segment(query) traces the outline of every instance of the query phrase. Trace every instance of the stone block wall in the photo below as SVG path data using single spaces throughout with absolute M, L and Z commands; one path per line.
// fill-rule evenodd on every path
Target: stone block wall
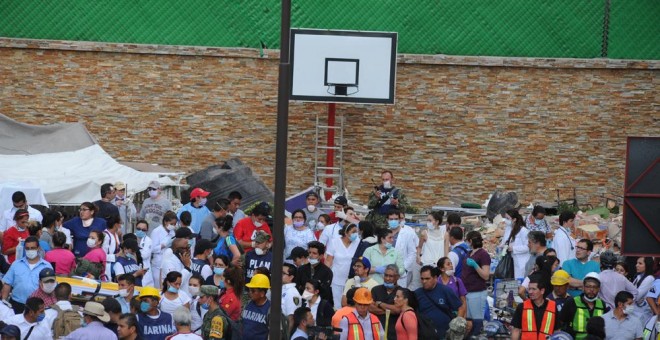
M 337 104 L 337 116 L 345 120 L 344 166 L 348 190 L 355 201 L 366 203 L 368 192 L 384 168 L 392 170 L 414 205 L 423 209 L 434 205 L 465 201 L 482 202 L 494 189 L 515 190 L 524 203 L 555 200 L 557 188 L 567 197 L 575 186 L 580 203 L 598 204 L 603 194 L 623 195 L 626 136 L 660 136 L 660 61 L 510 58 L 402 55 L 398 59 L 396 102 L 394 106 Z M 239 49 L 0 39 L 0 113 L 30 125 L 82 121 L 108 153 L 118 160 L 148 162 L 191 173 L 231 157 L 239 157 L 272 188 L 274 177 L 278 51 Z M 291 102 L 290 109 L 287 185 L 287 195 L 312 185 L 313 179 L 316 116 L 324 123 L 327 116 L 327 104 Z

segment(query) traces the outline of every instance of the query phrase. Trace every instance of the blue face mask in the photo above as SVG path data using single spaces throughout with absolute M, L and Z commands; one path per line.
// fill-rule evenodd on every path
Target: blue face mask
M 225 283 L 224 281 L 220 281 L 218 285 L 219 288 L 221 289 L 225 289 L 226 285 L 225 287 Z
M 140 238 L 144 238 L 146 236 L 146 232 L 142 230 L 137 230 L 135 233 L 136 237 Z
M 357 240 L 358 236 L 358 234 L 356 233 L 354 233 L 350 235 L 349 238 L 352 243 L 353 241 Z
M 399 220 L 388 220 L 388 225 L 390 229 L 396 229 L 399 225 Z
M 217 268 L 217 267 L 213 269 L 215 275 L 223 275 L 225 268 Z
M 46 313 L 41 313 L 43 314 L 39 314 L 37 318 L 37 322 L 40 322 L 44 320 L 46 315 L 44 314 Z
M 149 311 L 151 307 L 150 303 L 146 302 L 147 301 L 142 301 L 140 305 L 140 310 L 144 313 L 148 312 Z
M 131 259 L 135 259 L 135 256 L 134 255 L 130 253 L 126 253 L 126 258 Z
M 175 287 L 171 286 L 168 287 L 168 292 L 173 293 L 178 293 L 179 289 Z
M 393 247 L 392 243 L 385 243 L 385 245 L 386 249 L 390 249 L 393 248 Z
M 542 224 L 543 220 L 541 219 L 535 219 L 535 225 L 536 225 L 538 226 Z
M 191 240 L 188 240 L 188 244 L 191 248 L 192 247 L 194 242 L 191 238 Z
M 205 304 L 201 304 L 200 307 L 205 310 L 208 310 L 209 308 L 209 304 L 207 303 L 203 303 Z
M 387 289 L 393 289 L 395 286 L 395 284 L 393 283 L 383 283 L 384 287 Z

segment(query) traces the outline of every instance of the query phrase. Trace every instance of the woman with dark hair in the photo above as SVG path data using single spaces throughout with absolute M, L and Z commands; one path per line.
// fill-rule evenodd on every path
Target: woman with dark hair
M 535 263 L 532 271 L 529 276 L 525 277 L 519 288 L 519 295 L 523 300 L 527 299 L 527 295 L 526 291 L 529 286 L 530 278 L 533 273 L 537 275 L 545 282 L 546 286 L 551 288 L 546 289 L 544 296 L 547 297 L 552 293 L 553 289 L 552 290 L 551 280 L 552 274 L 559 268 L 560 262 L 558 258 L 554 256 L 539 256 L 535 259 Z
M 315 237 L 320 240 L 321 235 L 326 226 L 330 225 L 331 223 L 331 219 L 329 215 L 327 214 L 321 214 L 319 217 L 314 230 Z
M 419 262 L 421 266 L 428 265 L 435 266 L 440 258 L 446 256 L 449 249 L 449 238 L 447 232 L 446 225 L 442 225 L 444 213 L 443 211 L 433 211 L 428 215 L 426 228 L 421 230 L 419 237 L 419 243 L 418 248 L 421 249 Z
M 296 247 L 302 247 L 303 249 L 307 249 L 307 243 L 317 240 L 312 230 L 306 222 L 306 213 L 301 209 L 297 209 L 292 214 L 292 225 L 285 226 L 284 231 L 285 242 L 284 257 L 286 259 L 291 255 L 291 251 Z
M 646 299 L 647 294 L 652 287 L 655 280 L 654 273 L 654 261 L 653 257 L 638 257 L 636 264 L 636 270 L 637 274 L 632 283 L 637 287 L 638 291 L 637 297 L 634 304 L 635 308 L 633 315 L 639 319 L 642 323 L 646 323 L 648 319 L 652 317 L 653 313 Z
M 176 309 L 181 306 L 188 308 L 190 308 L 190 301 L 192 300 L 188 293 L 180 289 L 182 282 L 182 274 L 177 271 L 173 271 L 168 273 L 163 281 L 162 286 L 161 298 L 159 304 L 159 309 L 164 312 L 173 314 Z
M 212 268 L 214 274 L 208 277 L 207 277 L 204 283 L 206 285 L 213 285 L 217 287 L 222 288 L 220 285 L 223 280 L 222 276 L 224 272 L 231 264 L 228 257 L 224 255 L 217 255 L 219 256 L 214 256 Z
M 54 248 L 54 245 L 52 241 L 52 237 L 57 230 L 57 221 L 61 215 L 59 212 L 52 210 L 48 210 L 44 215 L 42 227 L 43 228 L 40 240 L 45 242 L 49 245 L 50 249 Z
M 89 236 L 86 242 L 86 246 L 90 249 L 87 253 L 83 258 L 93 263 L 97 263 L 99 265 L 101 272 L 98 277 L 94 277 L 103 281 L 108 281 L 112 278 L 107 277 L 105 273 L 105 269 L 107 261 L 106 252 L 102 249 L 102 245 L 105 237 L 105 235 L 102 231 L 94 230 L 89 233 Z
M 402 256 L 394 247 L 394 242 L 393 231 L 390 229 L 379 228 L 377 232 L 377 244 L 370 247 L 365 250 L 363 256 L 369 258 L 371 265 L 370 273 L 372 278 L 379 284 L 383 284 L 386 265 L 394 264 L 399 268 L 398 273 L 401 277 L 405 272 L 405 269 Z
M 465 288 L 464 284 L 461 279 L 454 276 L 454 270 L 452 261 L 447 257 L 442 257 L 438 262 L 438 269 L 440 273 L 438 279 L 438 283 L 443 285 L 452 290 L 457 297 L 461 300 L 462 304 L 458 311 L 458 316 L 465 317 L 467 309 L 466 302 L 466 298 L 467 292 Z
M 105 219 L 107 227 L 103 232 L 105 235 L 103 242 L 102 247 L 106 254 L 107 263 L 105 273 L 108 278 L 112 278 L 112 267 L 116 261 L 116 254 L 118 254 L 121 249 L 120 247 L 121 241 L 120 230 L 122 223 L 119 215 L 110 215 Z
M 15 224 L 4 233 L 2 243 L 2 254 L 6 255 L 9 264 L 13 263 L 16 258 L 16 251 L 19 244 L 19 239 L 25 240 L 29 235 L 28 227 L 29 225 L 29 212 L 25 209 L 18 209 L 14 214 L 14 220 Z
M 514 278 L 521 278 L 525 277 L 525 266 L 530 257 L 530 253 L 528 243 L 528 237 L 529 229 L 526 227 L 522 217 L 518 211 L 514 209 L 509 209 L 506 214 L 506 218 L 511 220 L 512 229 L 508 239 L 504 243 L 504 245 L 507 249 L 507 251 L 511 252 L 514 265 Z
M 239 321 L 241 310 L 241 301 L 240 297 L 242 294 L 242 289 L 244 285 L 244 278 L 241 267 L 236 266 L 230 266 L 223 271 L 222 278 L 222 282 L 220 286 L 222 292 L 219 299 L 221 308 L 225 311 L 230 318 L 235 321 Z
M 230 260 L 233 265 L 239 265 L 241 256 L 240 251 L 238 248 L 238 244 L 231 231 L 232 225 L 232 216 L 227 216 L 223 217 L 215 218 L 213 232 L 218 235 L 218 239 L 217 244 L 213 251 L 214 256 L 225 256 Z
M 599 316 L 595 316 L 588 319 L 586 327 L 587 336 L 586 336 L 585 340 L 605 340 L 606 336 L 605 329 L 605 323 L 603 318 Z
M 490 276 L 490 267 L 491 259 L 487 251 L 483 249 L 483 238 L 479 232 L 474 230 L 467 233 L 465 240 L 471 250 L 468 255 L 463 264 L 462 274 L 461 278 L 467 291 L 466 299 L 467 303 L 467 320 L 472 319 L 473 322 L 472 335 L 478 336 L 483 328 L 484 311 L 486 307 L 487 289 L 487 282 Z
M 546 239 L 552 239 L 552 230 L 548 223 L 545 220 L 546 211 L 544 207 L 537 205 L 533 209 L 526 219 L 525 223 L 527 227 L 530 231 L 541 231 L 546 235 Z
M 394 303 L 401 311 L 400 315 L 395 325 L 396 333 L 396 338 L 399 340 L 418 340 L 417 336 L 418 332 L 417 328 L 418 322 L 415 312 L 419 307 L 415 294 L 411 291 L 405 288 L 398 288 L 394 298 Z
M 164 256 L 163 256 L 165 249 L 170 248 L 174 239 L 176 226 L 178 219 L 176 214 L 172 211 L 166 211 L 162 219 L 162 224 L 151 231 L 150 236 L 152 243 L 152 248 L 151 273 L 153 277 L 154 287 L 156 288 L 160 288 L 161 278 L 161 268 Z
M 303 307 L 308 307 L 311 309 L 316 325 L 322 327 L 326 327 L 331 325 L 331 321 L 334 314 L 334 310 L 332 305 L 332 301 L 327 301 L 321 298 L 320 295 L 321 284 L 319 280 L 307 280 L 302 296 L 303 302 Z
M 138 244 L 136 239 L 130 239 L 130 238 L 121 243 L 121 252 L 115 257 L 116 261 L 113 265 L 114 275 L 115 278 L 123 274 L 132 274 L 135 278 L 135 286 L 143 286 L 142 279 L 146 271 L 140 267 L 137 261 L 138 259 L 139 249 Z
M 333 277 L 331 286 L 333 297 L 333 304 L 336 310 L 341 308 L 341 301 L 344 289 L 352 263 L 353 257 L 359 244 L 358 229 L 356 224 L 348 224 L 339 232 L 340 238 L 334 238 L 330 240 L 326 254 L 326 259 L 325 264 L 333 270 Z
M 354 259 L 358 257 L 363 256 L 365 250 L 370 247 L 376 245 L 378 241 L 376 235 L 376 229 L 373 223 L 369 221 L 361 221 L 357 223 L 358 229 L 359 237 L 361 241 L 354 255 Z M 351 271 L 350 277 L 353 276 Z M 349 210 L 353 208 L 347 209 Z
M 61 275 L 68 276 L 75 267 L 76 264 L 75 257 L 71 251 L 65 248 L 66 236 L 64 233 L 58 231 L 54 233 L 52 239 L 54 248 L 46 253 L 44 258 L 47 262 L 51 263 L 55 271 L 56 275 Z
M 91 231 L 96 231 L 103 232 L 106 228 L 106 221 L 102 218 L 96 218 L 97 207 L 90 202 L 85 202 L 80 205 L 79 212 L 79 216 L 73 218 L 63 223 L 63 227 L 70 231 L 73 239 L 73 252 L 76 257 L 84 257 L 91 249 L 86 245 Z
M 204 282 L 204 278 L 199 274 L 192 274 L 189 280 L 188 288 L 188 292 L 191 297 L 190 305 L 191 319 L 191 328 L 192 332 L 198 335 L 201 335 L 201 329 L 203 322 L 204 315 L 205 315 L 207 310 L 203 309 L 199 303 L 200 289 Z

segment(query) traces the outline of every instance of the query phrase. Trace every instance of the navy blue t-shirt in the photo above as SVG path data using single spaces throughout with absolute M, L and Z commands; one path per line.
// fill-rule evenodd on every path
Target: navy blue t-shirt
M 271 304 L 270 300 L 267 300 L 265 304 L 261 306 L 257 306 L 253 301 L 249 302 L 242 314 L 243 322 L 243 339 L 252 339 L 256 340 L 267 339 L 269 335 L 268 316 Z
M 170 335 L 174 334 L 176 331 L 171 314 L 161 311 L 157 319 L 153 319 L 146 314 L 140 313 L 137 315 L 138 321 L 138 331 L 144 340 L 165 340 Z
M 120 256 L 116 257 L 116 262 L 120 264 L 123 268 L 124 273 L 127 274 L 132 274 L 141 269 L 135 260 L 126 258 L 126 257 L 125 257 Z M 142 286 L 142 277 L 135 277 L 135 285 L 138 286 Z
M 209 266 L 209 265 L 208 261 L 203 260 L 195 258 L 191 259 L 191 264 L 190 268 L 192 272 L 192 274 L 194 274 L 202 276 L 202 270 L 205 266 Z
M 102 218 L 94 218 L 90 227 L 83 227 L 81 217 L 75 217 L 63 223 L 63 227 L 68 229 L 71 231 L 71 235 L 73 239 L 73 252 L 76 257 L 84 257 L 90 250 L 86 243 L 91 231 L 98 231 L 103 232 L 106 228 L 106 221 Z
M 418 288 L 415 292 L 416 297 L 419 303 L 419 312 L 433 320 L 439 335 L 444 338 L 446 332 L 447 332 L 451 318 L 447 313 L 452 313 L 457 310 L 463 304 L 452 290 L 441 284 L 436 284 L 436 286 L 432 291 L 427 291 L 422 288 Z M 437 307 L 439 304 L 442 308 Z
M 255 273 L 255 269 L 261 267 L 265 267 L 270 269 L 273 257 L 272 252 L 270 251 L 263 255 L 257 255 L 255 251 L 251 250 L 245 254 L 245 282 L 248 283 Z

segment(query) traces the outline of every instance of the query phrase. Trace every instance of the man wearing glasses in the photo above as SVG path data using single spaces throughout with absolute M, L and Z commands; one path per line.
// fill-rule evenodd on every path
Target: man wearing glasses
M 569 288 L 568 293 L 574 297 L 579 296 L 582 292 L 583 280 L 587 274 L 591 272 L 600 273 L 600 265 L 596 262 L 588 259 L 593 249 L 593 244 L 591 240 L 587 239 L 581 239 L 575 247 L 575 252 L 576 258 L 567 261 L 562 264 L 562 269 L 566 271 L 570 275 Z
M 577 339 L 582 339 L 586 338 L 586 326 L 590 317 L 601 316 L 606 313 L 608 309 L 604 302 L 598 298 L 601 284 L 599 274 L 595 272 L 589 272 L 583 280 L 583 285 L 584 293 L 566 301 L 563 306 L 561 311 L 559 317 L 563 324 L 568 325 L 567 329 L 569 333 Z

